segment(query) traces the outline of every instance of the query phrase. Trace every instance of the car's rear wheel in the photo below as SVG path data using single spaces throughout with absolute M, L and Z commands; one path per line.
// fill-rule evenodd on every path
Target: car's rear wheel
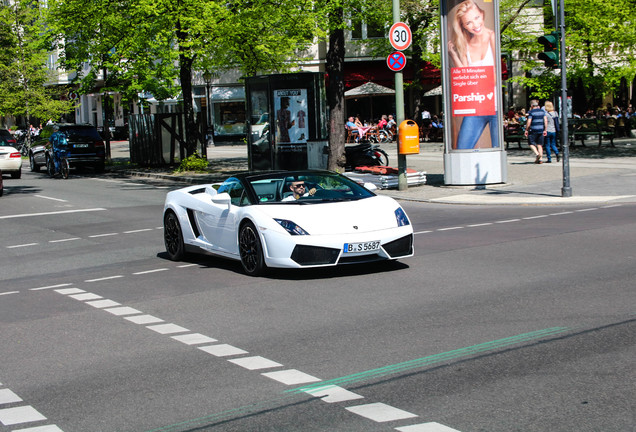
M 263 273 L 266 267 L 264 261 L 262 246 L 258 233 L 254 225 L 248 221 L 241 226 L 239 233 L 239 249 L 241 262 L 245 272 L 251 276 L 257 276 Z
M 164 217 L 164 242 L 169 258 L 174 261 L 179 261 L 185 257 L 185 248 L 183 236 L 177 215 L 172 211 L 167 211 Z

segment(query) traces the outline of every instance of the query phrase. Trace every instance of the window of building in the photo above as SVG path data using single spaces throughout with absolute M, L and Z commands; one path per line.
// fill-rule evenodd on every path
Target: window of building
M 213 102 L 213 117 L 214 131 L 215 135 L 236 135 L 245 133 L 245 117 L 246 119 L 245 104 L 243 101 L 237 102 Z

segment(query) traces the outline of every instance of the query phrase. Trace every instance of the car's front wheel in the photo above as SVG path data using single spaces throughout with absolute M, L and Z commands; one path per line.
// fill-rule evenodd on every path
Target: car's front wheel
M 185 256 L 185 248 L 183 236 L 177 215 L 172 211 L 167 211 L 164 217 L 164 242 L 167 253 L 170 259 L 174 261 L 182 260 Z
M 40 168 L 40 167 L 36 162 L 32 153 L 31 155 L 30 153 L 29 158 L 30 170 L 33 172 L 39 172 Z
M 241 226 L 239 233 L 239 249 L 241 262 L 245 272 L 251 276 L 257 276 L 263 273 L 266 267 L 264 261 L 262 245 L 257 231 L 254 225 L 248 221 Z

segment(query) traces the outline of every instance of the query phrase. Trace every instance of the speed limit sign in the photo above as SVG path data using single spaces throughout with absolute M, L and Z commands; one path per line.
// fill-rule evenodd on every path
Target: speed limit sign
M 392 47 L 396 50 L 401 51 L 407 49 L 411 45 L 412 41 L 412 33 L 408 25 L 402 22 L 394 23 L 390 29 L 389 36 Z

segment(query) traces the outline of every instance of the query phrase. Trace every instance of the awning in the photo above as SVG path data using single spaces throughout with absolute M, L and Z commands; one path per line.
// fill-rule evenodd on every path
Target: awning
M 374 96 L 389 96 L 395 94 L 395 90 L 370 81 L 362 85 L 349 90 L 345 92 L 345 98 L 371 97 Z
M 424 97 L 433 96 L 437 96 L 442 95 L 442 86 L 438 86 L 428 91 L 423 94 Z

